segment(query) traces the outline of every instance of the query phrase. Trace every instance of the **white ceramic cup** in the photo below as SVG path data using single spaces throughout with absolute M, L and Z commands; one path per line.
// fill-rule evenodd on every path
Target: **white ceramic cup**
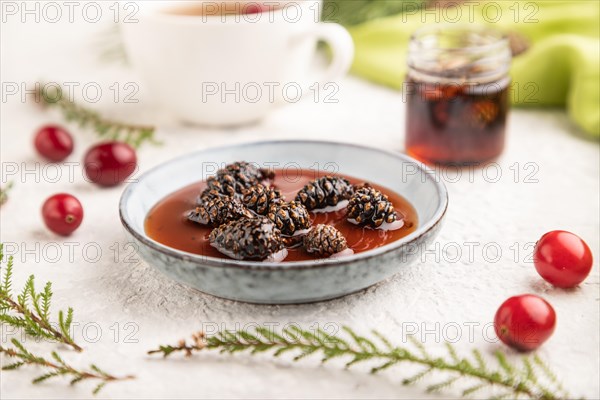
M 259 2 L 267 8 L 265 12 L 253 14 L 213 14 L 215 4 L 222 6 L 222 1 L 179 1 L 141 2 L 137 22 L 123 23 L 122 30 L 126 50 L 129 60 L 142 77 L 149 90 L 162 106 L 169 109 L 184 121 L 203 125 L 222 126 L 239 125 L 258 121 L 279 105 L 294 102 L 313 91 L 315 86 L 333 82 L 348 71 L 353 58 L 353 42 L 348 32 L 338 24 L 320 22 L 321 0 L 312 0 Z M 332 50 L 331 62 L 311 80 L 310 76 L 318 40 L 326 42 Z M 180 15 L 172 11 L 193 5 L 205 8 L 206 15 Z M 228 3 L 227 7 L 248 6 L 237 1 Z

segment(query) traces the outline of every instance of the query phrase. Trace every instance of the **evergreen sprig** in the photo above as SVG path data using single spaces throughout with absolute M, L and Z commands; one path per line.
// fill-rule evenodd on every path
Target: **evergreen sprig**
M 121 24 L 113 24 L 100 36 L 95 44 L 100 50 L 98 60 L 104 63 L 118 63 L 124 65 L 128 65 L 129 63 L 125 47 L 122 39 Z
M 40 83 L 39 96 L 44 105 L 58 108 L 62 113 L 65 119 L 70 122 L 78 124 L 80 128 L 91 128 L 101 137 L 105 139 L 120 141 L 125 142 L 133 147 L 137 148 L 146 142 L 156 144 L 161 144 L 154 137 L 155 127 L 142 125 L 132 124 L 106 119 L 97 112 L 77 104 L 64 96 L 63 97 L 64 89 L 54 85 L 51 86 Z
M 3 366 L 1 370 L 15 370 L 27 365 L 36 365 L 46 368 L 47 372 L 33 379 L 32 383 L 37 384 L 45 381 L 51 378 L 62 376 L 71 378 L 70 382 L 71 386 L 83 381 L 99 381 L 93 390 L 93 394 L 97 394 L 106 384 L 115 381 L 133 379 L 133 376 L 116 377 L 106 372 L 95 365 L 90 365 L 89 370 L 81 370 L 73 367 L 65 362 L 57 352 L 51 352 L 51 361 L 45 358 L 34 354 L 27 350 L 23 344 L 14 338 L 11 341 L 14 347 L 10 348 L 0 345 L 0 353 L 18 360 L 10 364 Z
M 447 343 L 447 356 L 441 357 L 432 355 L 422 343 L 410 336 L 410 346 L 396 346 L 380 333 L 373 331 L 373 337 L 360 336 L 348 327 L 344 327 L 344 337 L 331 335 L 321 330 L 309 331 L 293 326 L 278 332 L 261 327 L 249 331 L 223 331 L 213 336 L 206 336 L 201 332 L 194 334 L 191 342 L 182 339 L 177 345 L 161 345 L 158 349 L 149 351 L 148 354 L 161 354 L 166 357 L 174 353 L 181 352 L 188 356 L 200 351 L 214 350 L 229 354 L 240 352 L 248 352 L 252 354 L 268 352 L 276 357 L 286 353 L 294 353 L 293 361 L 297 361 L 313 354 L 320 354 L 323 362 L 342 357 L 347 359 L 346 367 L 369 361 L 377 364 L 370 369 L 372 374 L 403 363 L 423 366 L 422 371 L 401 381 L 406 385 L 412 384 L 435 372 L 445 373 L 444 379 L 426 386 L 427 392 L 438 392 L 460 382 L 466 385 L 460 390 L 463 396 L 473 395 L 485 389 L 498 391 L 494 398 L 527 398 L 549 400 L 569 398 L 556 377 L 538 356 L 528 357 L 524 356 L 519 363 L 511 363 L 501 351 L 494 353 L 495 365 L 489 366 L 480 351 L 476 349 L 468 356 L 459 356 L 453 345 Z
M 69 346 L 78 351 L 82 351 L 81 347 L 76 344 L 71 334 L 71 327 L 73 319 L 73 309 L 69 308 L 65 313 L 62 309 L 58 313 L 58 324 L 50 321 L 51 314 L 50 310 L 53 293 L 51 283 L 47 282 L 43 290 L 38 292 L 35 287 L 35 279 L 33 275 L 29 277 L 20 293 L 14 296 L 12 288 L 13 260 L 12 255 L 8 260 L 1 278 L 0 289 L 0 323 L 20 329 L 32 337 L 62 343 Z M 0 269 L 4 260 L 4 247 L 0 242 Z
M 4 188 L 0 188 L 0 206 L 4 205 L 8 199 L 8 194 L 10 190 L 11 190 L 13 186 L 13 182 L 11 181 L 6 184 Z

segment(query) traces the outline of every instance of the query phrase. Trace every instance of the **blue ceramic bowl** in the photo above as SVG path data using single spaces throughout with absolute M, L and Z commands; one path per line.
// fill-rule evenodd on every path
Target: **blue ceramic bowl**
M 267 141 L 241 144 L 204 150 L 169 161 L 147 172 L 125 189 L 120 201 L 120 218 L 130 238 L 138 244 L 139 252 L 148 263 L 173 279 L 206 293 L 229 299 L 255 303 L 278 304 L 302 303 L 330 299 L 358 291 L 383 280 L 409 266 L 433 240 L 440 228 L 448 205 L 448 196 L 445 187 L 426 166 L 402 154 L 352 144 L 302 140 L 298 141 Z M 144 229 L 144 220 L 153 206 L 166 196 L 181 188 L 203 179 L 215 172 L 215 168 L 240 160 L 281 168 L 285 167 L 296 168 L 332 170 L 384 186 L 404 196 L 415 208 L 418 214 L 419 224 L 414 232 L 400 240 L 372 250 L 337 259 L 280 263 L 229 260 L 191 254 L 168 247 L 149 238 Z

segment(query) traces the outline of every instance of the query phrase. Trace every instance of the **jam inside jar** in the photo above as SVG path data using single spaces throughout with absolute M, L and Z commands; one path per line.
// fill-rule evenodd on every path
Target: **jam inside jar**
M 509 98 L 510 79 L 508 75 L 511 58 L 509 42 L 502 34 L 487 28 L 436 27 L 418 30 L 411 39 L 408 60 L 409 67 L 404 89 L 406 100 L 406 151 L 410 155 L 429 164 L 449 164 L 460 165 L 477 164 L 492 160 L 501 154 L 504 147 Z

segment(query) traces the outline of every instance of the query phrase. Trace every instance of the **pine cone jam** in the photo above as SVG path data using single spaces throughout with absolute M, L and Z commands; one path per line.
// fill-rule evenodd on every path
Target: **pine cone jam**
M 357 189 L 350 199 L 347 208 L 347 220 L 357 225 L 375 228 L 383 228 L 387 225 L 395 224 L 398 220 L 398 215 L 393 204 L 385 194 L 367 184 Z M 403 224 L 397 224 L 399 229 Z
M 352 196 L 353 188 L 351 184 L 346 179 L 341 177 L 326 176 L 310 182 L 299 191 L 296 197 L 296 201 L 302 204 L 309 210 L 324 210 L 322 211 L 334 210 L 341 204 L 342 204 Z
M 398 230 L 385 230 L 365 225 L 361 226 L 348 221 L 348 205 L 329 209 L 325 212 L 321 209 L 309 210 L 295 200 L 300 192 L 320 181 L 327 196 L 320 196 L 320 191 L 308 191 L 316 194 L 315 206 L 320 207 L 333 203 L 349 202 L 350 192 L 363 188 L 363 181 L 349 176 L 316 175 L 314 170 L 301 170 L 293 172 L 294 180 L 286 178 L 287 170 L 274 170 L 275 175 L 269 174 L 270 182 L 254 183 L 264 176 L 245 172 L 241 175 L 235 167 L 220 175 L 232 177 L 225 180 L 224 191 L 206 181 L 199 182 L 184 188 L 166 197 L 151 210 L 145 221 L 145 229 L 149 237 L 167 246 L 183 251 L 210 257 L 256 261 L 278 261 L 281 254 L 288 253 L 283 262 L 312 260 L 364 252 L 393 242 L 411 233 L 416 229 L 418 222 L 416 211 L 406 199 L 390 190 L 375 184 L 368 186 L 378 194 L 372 199 L 381 201 L 383 205 L 378 212 L 370 214 L 365 210 L 364 203 L 355 204 L 357 210 L 363 210 L 362 217 L 371 216 L 378 222 L 381 217 L 390 220 L 392 215 L 404 225 Z
M 337 229 L 329 225 L 321 224 L 315 226 L 304 236 L 303 241 L 304 248 L 308 253 L 317 254 L 321 256 L 329 256 L 340 253 L 348 248 L 346 239 Z
M 204 225 L 208 225 L 214 227 L 218 227 L 223 224 L 232 221 L 238 220 L 242 218 L 250 218 L 254 215 L 243 205 L 239 199 L 228 196 L 217 196 L 213 197 L 202 197 L 199 203 L 195 209 L 191 210 L 188 216 L 188 220 Z
M 487 28 L 427 27 L 414 33 L 409 46 L 407 78 L 403 88 L 406 101 L 406 152 L 425 163 L 459 165 L 478 164 L 494 159 L 502 153 L 504 146 L 507 114 L 509 106 L 509 93 L 510 79 L 508 75 L 511 59 L 509 40 L 500 33 Z
M 226 223 L 211 231 L 209 238 L 210 244 L 223 254 L 231 258 L 239 260 L 264 260 L 275 255 L 284 249 L 280 231 L 273 222 L 263 217 L 255 218 L 244 218 Z

